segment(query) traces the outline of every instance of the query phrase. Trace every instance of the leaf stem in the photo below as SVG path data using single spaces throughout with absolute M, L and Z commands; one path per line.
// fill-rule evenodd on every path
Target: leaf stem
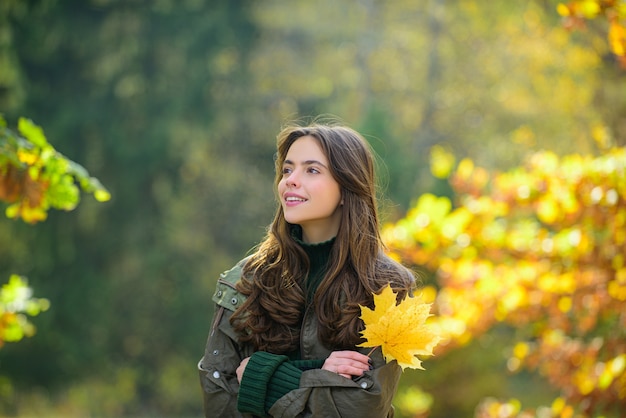
M 369 358 L 375 350 L 379 347 L 381 346 L 376 346 L 374 347 L 373 347 L 367 355 Z

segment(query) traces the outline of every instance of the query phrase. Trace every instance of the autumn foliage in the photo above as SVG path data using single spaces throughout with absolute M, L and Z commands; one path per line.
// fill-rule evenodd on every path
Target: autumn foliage
M 614 55 L 622 68 L 626 69 L 626 3 L 622 0 L 577 0 L 559 4 L 557 10 L 564 20 L 564 26 L 569 29 L 578 30 L 587 28 L 586 22 L 598 18 L 602 18 L 608 22 L 608 27 L 606 35 L 610 50 Z
M 453 200 L 428 194 L 421 196 L 405 218 L 385 228 L 384 237 L 396 256 L 406 262 L 430 269 L 436 278 L 434 311 L 443 339 L 434 353 L 441 354 L 464 344 L 500 323 L 514 327 L 519 338 L 511 344 L 507 367 L 512 373 L 527 368 L 539 374 L 560 391 L 560 397 L 548 407 L 551 417 L 619 416 L 626 403 L 626 148 L 612 148 L 597 156 L 572 155 L 560 157 L 550 152 L 540 152 L 532 155 L 523 166 L 502 173 L 490 173 L 466 159 L 460 162 L 448 179 L 457 197 Z M 489 401 L 476 411 L 480 417 L 497 416 L 498 402 Z M 509 417 L 535 416 L 514 403 L 509 405 Z M 433 168 L 452 157 L 442 158 L 440 149 L 438 161 L 433 160 Z
M 5 213 L 8 218 L 21 220 L 32 225 L 45 220 L 50 209 L 73 210 L 80 201 L 80 191 L 92 193 L 98 201 L 106 201 L 110 199 L 110 194 L 96 178 L 89 176 L 85 168 L 56 151 L 46 138 L 42 129 L 27 118 L 19 118 L 17 133 L 8 128 L 5 119 L 0 115 L 0 202 L 7 204 Z M 25 277 L 14 274 L 9 277 L 9 282 L 0 287 L 0 348 L 7 342 L 19 342 L 22 338 L 34 335 L 35 328 L 28 318 L 48 309 L 49 301 L 43 298 L 33 298 L 33 291 Z
M 49 209 L 73 210 L 80 201 L 80 190 L 93 194 L 98 201 L 106 201 L 110 199 L 110 194 L 96 178 L 90 176 L 82 166 L 60 154 L 47 140 L 42 129 L 27 118 L 20 118 L 17 132 L 8 129 L 5 120 L 0 117 L 0 201 L 7 203 L 6 214 L 9 218 L 20 219 L 28 223 L 37 223 L 45 220 Z

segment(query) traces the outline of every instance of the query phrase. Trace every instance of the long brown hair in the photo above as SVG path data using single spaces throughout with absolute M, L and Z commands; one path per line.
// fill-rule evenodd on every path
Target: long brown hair
M 327 271 L 315 294 L 313 302 L 319 325 L 318 330 L 320 341 L 330 349 L 352 349 L 361 339 L 359 333 L 363 328 L 358 304 L 373 307 L 373 295 L 389 283 L 403 297 L 412 290 L 414 279 L 410 271 L 388 257 L 380 237 L 376 191 L 375 161 L 368 143 L 355 131 L 345 126 L 314 124 L 306 127 L 292 126 L 283 129 L 277 137 L 276 175 L 274 188 L 278 199 L 277 188 L 282 176 L 282 166 L 291 145 L 300 137 L 310 136 L 316 139 L 328 160 L 331 173 L 340 186 L 343 200 L 341 223 L 331 252 Z M 266 236 L 245 264 L 243 272 L 244 279 L 238 283 L 238 290 L 248 298 L 232 316 L 231 323 L 240 336 L 240 341 L 252 343 L 256 349 L 277 353 L 286 353 L 298 347 L 301 321 L 305 308 L 306 298 L 303 290 L 309 269 L 309 261 L 304 251 L 292 235 L 293 226 L 284 219 L 283 207 L 279 204 L 273 221 L 270 225 Z

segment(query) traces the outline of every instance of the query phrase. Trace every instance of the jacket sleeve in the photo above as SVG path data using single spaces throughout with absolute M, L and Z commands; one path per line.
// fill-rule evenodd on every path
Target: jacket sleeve
M 276 401 L 269 411 L 269 416 L 282 418 L 305 417 L 315 417 L 322 416 L 326 418 L 353 416 L 381 417 L 392 417 L 394 413 L 392 402 L 402 371 L 394 360 L 387 364 L 383 358 L 380 350 L 376 350 L 371 356 L 374 361 L 374 369 L 355 379 L 347 379 L 335 373 L 320 369 L 304 371 L 301 377 L 299 388 L 288 393 Z
M 223 273 L 218 280 L 213 298 L 215 305 L 215 311 L 205 349 L 204 355 L 198 364 L 200 382 L 203 393 L 203 404 L 206 417 L 251 417 L 251 415 L 241 414 L 237 409 L 237 394 L 239 390 L 239 386 L 235 371 L 243 358 L 249 357 L 252 353 L 249 348 L 240 346 L 237 341 L 237 337 L 229 322 L 233 311 L 243 302 L 241 296 L 234 288 L 234 284 L 241 273 L 240 264 L 227 272 Z

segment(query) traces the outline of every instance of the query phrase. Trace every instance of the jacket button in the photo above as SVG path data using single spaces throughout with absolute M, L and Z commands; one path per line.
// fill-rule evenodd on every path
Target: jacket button
M 236 305 L 238 301 L 236 297 L 233 297 L 231 300 L 231 304 Z
M 214 350 L 213 353 L 213 355 L 218 355 L 219 354 L 219 350 Z
M 213 373 L 213 377 L 216 379 L 219 379 L 220 378 L 220 374 L 219 371 L 214 371 Z
M 362 387 L 360 388 L 366 389 L 368 387 L 368 383 L 364 381 L 365 382 L 361 382 L 360 386 Z
M 222 292 L 223 291 L 219 290 L 216 295 L 217 295 L 218 298 L 222 296 Z

